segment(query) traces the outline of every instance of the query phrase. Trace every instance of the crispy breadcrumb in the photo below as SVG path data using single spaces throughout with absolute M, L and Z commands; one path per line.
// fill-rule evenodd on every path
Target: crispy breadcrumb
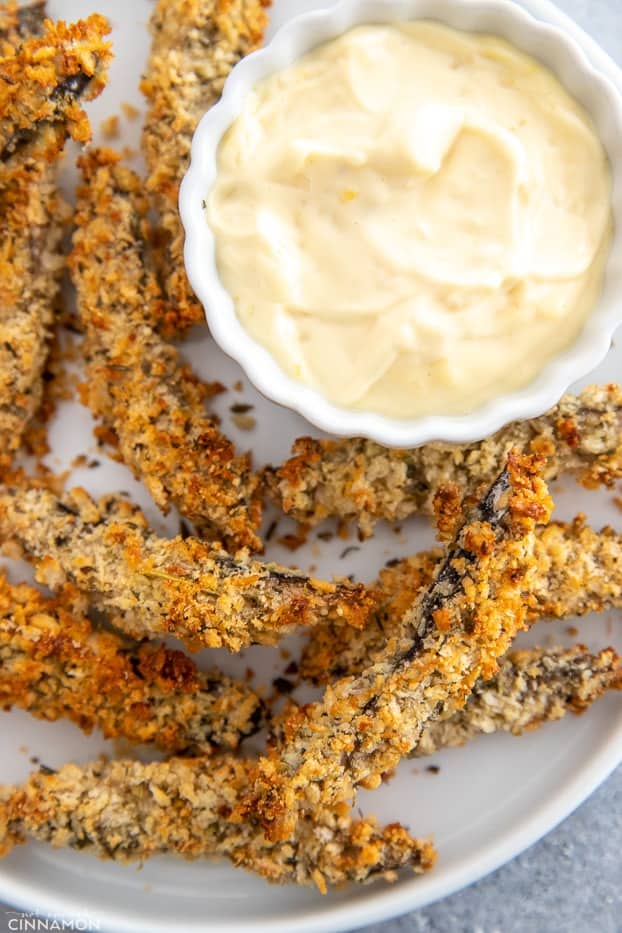
M 528 622 L 533 623 L 544 617 L 565 618 L 622 607 L 622 537 L 609 527 L 596 532 L 587 526 L 583 515 L 579 515 L 572 523 L 552 523 L 537 531 L 534 547 L 535 572 L 526 599 L 528 603 Z M 379 594 L 380 604 L 362 631 L 352 632 L 348 626 L 337 623 L 323 623 L 311 632 L 300 663 L 300 676 L 315 683 L 327 683 L 338 677 L 361 672 L 383 650 L 387 641 L 399 632 L 403 613 L 422 589 L 428 586 L 442 557 L 442 550 L 436 549 L 403 560 L 383 570 L 372 588 Z
M 393 881 L 398 870 L 406 867 L 418 873 L 431 869 L 436 855 L 430 843 L 412 838 L 398 823 L 381 827 L 372 819 L 353 820 L 347 807 L 317 810 L 312 820 L 301 821 L 295 837 L 284 843 L 268 843 L 252 820 L 240 822 L 234 815 L 238 800 L 248 791 L 251 762 L 225 757 L 218 759 L 178 759 L 148 764 L 135 761 L 99 761 L 84 767 L 68 764 L 55 773 L 34 773 L 22 786 L 0 788 L 0 856 L 29 837 L 60 847 L 71 847 L 120 862 L 141 861 L 162 852 L 192 859 L 213 856 L 227 857 L 234 865 L 251 870 L 271 882 L 316 886 L 324 893 L 327 887 L 352 882 L 364 883 L 380 878 Z
M 185 273 L 183 254 L 184 237 L 178 210 L 179 185 L 189 163 L 191 140 L 200 118 L 219 98 L 226 78 L 236 62 L 260 45 L 267 22 L 265 8 L 271 0 L 160 0 L 154 7 L 150 23 L 153 38 L 150 58 L 141 88 L 149 104 L 143 131 L 143 149 L 148 168 L 147 187 L 152 194 L 160 225 L 160 274 L 168 305 L 167 314 L 160 322 L 165 333 L 179 332 L 190 325 L 204 320 L 203 310 L 192 292 Z
M 120 134 L 120 121 L 118 115 L 110 115 L 101 122 L 100 129 L 103 137 L 107 139 L 118 139 Z
M 115 625 L 134 638 L 171 635 L 184 641 L 190 648 L 225 647 L 235 652 L 252 643 L 273 644 L 290 631 L 333 617 L 346 619 L 361 627 L 374 606 L 374 597 L 360 584 L 322 582 L 278 565 L 251 561 L 243 551 L 236 558 L 195 538 L 162 539 L 150 530 L 140 510 L 117 496 L 106 496 L 97 505 L 79 488 L 59 499 L 47 488 L 0 487 L 0 538 L 16 540 L 37 563 L 38 579 L 55 590 L 68 581 L 88 596 L 91 605 L 107 614 Z
M 0 55 L 4 51 L 11 55 L 11 49 L 19 44 L 21 37 L 20 32 L 19 9 L 17 0 L 9 0 L 7 2 L 0 4 Z
M 111 57 L 110 44 L 102 39 L 111 30 L 106 18 L 94 13 L 85 20 L 69 25 L 61 21 L 54 24 L 47 20 L 44 35 L 25 40 L 13 54 L 0 59 L 0 154 L 2 161 L 0 184 L 5 185 L 13 173 L 22 174 L 27 160 L 50 160 L 58 156 L 68 136 L 80 143 L 87 143 L 91 136 L 90 123 L 78 100 L 91 100 L 103 90 L 107 75 L 106 69 Z
M 57 195 L 52 180 L 54 170 L 50 167 L 37 184 L 24 186 L 24 193 L 31 202 L 23 212 L 30 215 L 29 220 L 22 218 L 31 230 L 40 230 L 47 221 L 48 227 L 47 241 L 43 243 L 41 235 L 37 237 L 44 245 L 42 268 L 45 273 L 40 278 L 40 285 L 34 290 L 40 294 L 49 293 L 50 314 L 53 305 L 62 263 L 56 256 L 65 220 L 69 215 L 69 210 Z M 40 35 L 43 31 L 46 8 L 45 0 L 36 0 L 26 5 L 19 5 L 16 1 L 0 4 L 0 54 L 13 55 L 21 43 L 27 38 Z M 22 426 L 19 422 L 17 435 L 4 451 L 0 453 L 0 469 L 7 467 L 19 442 Z M 31 395 L 32 402 L 27 407 L 28 411 L 37 406 L 42 394 L 43 376 L 34 382 L 25 395 Z M 34 425 L 32 420 L 23 435 L 23 443 L 28 446 L 27 435 Z M 27 337 L 23 328 L 21 338 Z M 32 323 L 28 320 L 26 327 Z
M 206 389 L 181 360 L 178 351 L 159 336 L 156 327 L 165 306 L 149 257 L 146 240 L 146 215 L 148 207 L 140 178 L 120 164 L 118 155 L 108 150 L 96 150 L 80 161 L 86 183 L 79 189 L 76 223 L 70 266 L 77 291 L 79 315 L 85 330 L 86 379 L 83 392 L 84 401 L 116 434 L 122 458 L 148 488 L 158 506 L 165 511 L 174 505 L 201 530 L 233 547 L 262 547 L 256 532 L 261 516 L 256 477 L 251 473 L 248 456 L 239 456 L 205 411 Z
M 82 613 L 77 593 L 67 588 L 59 599 L 47 599 L 27 584 L 12 587 L 0 574 L 0 708 L 20 707 L 38 718 L 52 721 L 67 717 L 88 733 L 99 727 L 106 738 L 122 737 L 133 743 L 151 743 L 168 753 L 210 754 L 216 747 L 235 749 L 244 737 L 253 733 L 261 726 L 264 712 L 261 701 L 249 687 L 214 670 L 202 673 L 188 656 L 157 644 L 132 644 L 111 633 L 95 630 Z
M 34 36 L 40 35 L 43 29 L 46 11 L 46 0 L 36 0 L 28 4 L 18 5 L 17 0 L 9 0 L 11 2 L 0 4 L 0 54 L 5 44 L 11 47 L 17 47 L 22 40 Z
M 3 234 L 0 250 L 0 468 L 5 469 L 20 444 L 23 433 L 39 405 L 42 394 L 42 378 L 63 264 L 59 246 L 68 212 L 55 187 L 55 167 L 68 137 L 84 143 L 90 136 L 89 120 L 77 101 L 93 99 L 104 86 L 110 51 L 102 37 L 108 32 L 108 23 L 96 15 L 73 25 L 47 23 L 42 37 L 26 39 L 0 59 L 0 218 Z
M 567 712 L 582 713 L 608 689 L 622 689 L 622 662 L 611 647 L 594 656 L 581 644 L 570 649 L 556 648 L 535 648 L 510 652 L 503 660 L 496 675 L 492 679 L 478 681 L 464 707 L 446 719 L 433 721 L 427 724 L 412 754 L 415 758 L 431 754 L 442 748 L 462 745 L 478 735 L 502 731 L 518 735 L 538 728 L 544 723 L 562 718 Z
M 482 441 L 465 445 L 431 444 L 412 450 L 393 450 L 361 438 L 331 441 L 302 438 L 295 442 L 292 458 L 277 469 L 269 468 L 265 474 L 266 486 L 283 510 L 305 525 L 314 525 L 330 515 L 357 521 L 363 534 L 369 535 L 377 519 L 400 520 L 415 512 L 432 512 L 434 497 L 441 485 L 455 483 L 463 493 L 476 493 L 480 485 L 490 483 L 501 467 L 510 447 L 547 457 L 544 478 L 549 482 L 563 472 L 572 471 L 588 489 L 601 484 L 609 485 L 622 476 L 622 389 L 616 384 L 588 387 L 579 396 L 567 395 L 545 415 L 529 421 L 515 422 Z
M 132 121 L 136 120 L 140 114 L 140 111 L 134 106 L 128 102 L 121 102 L 121 108 L 125 117 L 129 120 Z
M 511 451 L 507 465 L 457 533 L 433 581 L 405 613 L 400 635 L 387 641 L 383 655 L 357 676 L 346 677 L 328 686 L 322 700 L 295 711 L 282 728 L 282 739 L 272 747 L 272 754 L 258 762 L 252 790 L 240 808 L 240 816 L 252 815 L 261 823 L 269 839 L 286 839 L 294 832 L 298 819 L 318 806 L 332 806 L 352 798 L 358 786 L 374 788 L 418 742 L 426 723 L 462 707 L 478 677 L 491 678 L 497 669 L 497 658 L 504 654 L 526 618 L 527 608 L 523 596 L 533 577 L 534 525 L 549 518 L 552 504 L 538 472 L 538 461 Z
M 43 393 L 42 377 L 47 357 L 54 318 L 54 309 L 59 290 L 60 278 L 64 264 L 60 249 L 64 226 L 69 217 L 69 211 L 56 189 L 54 166 L 42 163 L 19 182 L 11 185 L 10 190 L 0 188 L 0 220 L 3 230 L 3 240 L 0 246 L 0 470 L 8 468 L 28 426 L 41 404 Z

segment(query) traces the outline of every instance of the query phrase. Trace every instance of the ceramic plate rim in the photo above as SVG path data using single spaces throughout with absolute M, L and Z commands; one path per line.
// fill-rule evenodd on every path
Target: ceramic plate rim
M 300 933 L 340 933 L 354 928 L 384 921 L 438 901 L 462 889 L 494 871 L 542 838 L 586 800 L 622 761 L 622 719 L 610 729 L 607 738 L 595 755 L 558 790 L 552 800 L 546 800 L 517 826 L 498 836 L 481 849 L 477 858 L 466 860 L 436 877 L 431 873 L 425 877 L 403 880 L 395 887 L 370 889 L 370 895 L 357 901 L 320 910 L 308 909 L 286 917 L 246 922 L 236 917 L 235 929 L 256 933 L 277 933 L 290 930 L 293 918 Z M 17 909 L 32 910 L 35 901 L 37 912 L 68 920 L 76 917 L 79 906 L 76 900 L 73 912 L 66 910 L 67 896 L 37 893 L 36 884 L 26 876 L 18 879 L 7 877 L 0 868 L 0 898 Z M 548 0 L 522 0 L 522 4 L 534 15 L 560 26 L 569 32 L 591 59 L 595 54 L 604 68 L 609 59 L 597 43 L 566 14 Z M 97 916 L 106 932 L 117 933 L 170 933 L 170 924 L 160 925 L 152 915 L 139 921 L 116 915 L 113 910 Z M 197 931 L 207 929 L 216 933 L 232 933 L 232 924 L 184 920 L 184 929 Z M 616 81 L 618 69 L 612 64 L 608 77 Z
M 457 866 L 436 880 L 433 874 L 426 875 L 426 886 L 422 896 L 416 896 L 422 878 L 402 881 L 399 886 L 383 890 L 379 888 L 359 903 L 340 905 L 320 913 L 310 911 L 295 916 L 297 933 L 340 933 L 392 919 L 439 901 L 463 889 L 498 869 L 542 838 L 581 805 L 612 772 L 622 760 L 622 719 L 616 728 L 613 741 L 592 758 L 587 766 L 565 785 L 552 802 L 545 802 L 522 824 L 520 830 L 513 829 L 491 842 L 480 854 L 474 866 L 473 861 Z M 158 924 L 152 917 L 143 923 L 113 913 L 101 918 L 107 933 L 170 933 L 170 923 Z M 247 922 L 236 917 L 234 929 L 248 933 L 291 933 L 292 916 Z M 62 895 L 41 897 L 37 903 L 37 913 L 70 920 L 79 914 L 66 911 Z M 231 933 L 233 926 L 228 923 L 208 923 L 184 920 L 184 930 L 197 932 L 209 929 L 210 933 Z M 33 898 L 29 893 L 28 879 L 12 888 L 16 896 L 9 899 L 14 907 L 32 909 Z M 2 876 L 0 872 L 0 896 L 6 897 Z

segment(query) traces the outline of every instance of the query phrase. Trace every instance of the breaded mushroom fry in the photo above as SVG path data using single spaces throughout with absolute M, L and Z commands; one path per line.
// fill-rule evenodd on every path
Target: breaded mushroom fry
M 529 593 L 524 596 L 528 603 L 528 621 L 533 624 L 542 618 L 565 618 L 622 607 L 622 536 L 608 527 L 597 533 L 587 526 L 583 516 L 579 516 L 571 523 L 555 522 L 537 530 L 534 546 L 534 572 Z M 333 622 L 320 625 L 311 632 L 301 660 L 300 675 L 316 683 L 327 683 L 336 678 L 364 670 L 384 648 L 388 639 L 399 635 L 402 613 L 415 599 L 420 591 L 429 584 L 442 557 L 442 550 L 436 549 L 407 558 L 383 570 L 373 588 L 381 597 L 378 608 L 362 631 L 354 633 L 348 626 Z
M 357 676 L 346 677 L 328 686 L 322 700 L 294 711 L 282 728 L 282 740 L 273 747 L 271 755 L 259 761 L 251 793 L 240 810 L 241 816 L 253 815 L 263 826 L 269 839 L 285 839 L 293 833 L 301 816 L 320 806 L 333 806 L 352 798 L 358 786 L 374 788 L 417 744 L 427 722 L 461 708 L 478 677 L 490 678 L 497 669 L 497 658 L 504 654 L 527 616 L 523 593 L 532 579 L 535 521 L 547 521 L 552 505 L 534 459 L 510 452 L 508 464 L 457 533 L 433 581 L 405 614 L 400 637 L 388 640 L 383 655 Z
M 295 443 L 292 458 L 279 468 L 266 471 L 265 481 L 273 497 L 289 515 L 305 525 L 314 525 L 331 515 L 358 522 L 361 532 L 368 536 L 378 519 L 401 520 L 416 512 L 432 513 L 435 494 L 446 483 L 456 484 L 463 492 L 475 494 L 481 485 L 490 483 L 501 468 L 510 448 L 517 448 L 546 458 L 544 477 L 549 482 L 564 472 L 573 472 L 587 488 L 610 483 L 622 476 L 622 389 L 616 384 L 588 387 L 579 396 L 565 395 L 556 407 L 539 418 L 511 424 L 482 441 L 465 445 L 429 444 L 413 450 L 392 450 L 360 437 L 328 442 L 302 438 Z
M 420 873 L 432 867 L 435 855 L 432 844 L 412 838 L 398 823 L 381 827 L 372 819 L 352 820 L 347 807 L 316 811 L 313 819 L 300 823 L 296 837 L 285 843 L 270 843 L 251 821 L 240 822 L 233 816 L 240 798 L 248 791 L 251 762 L 226 757 L 219 760 L 177 759 L 149 764 L 133 761 L 99 761 L 83 768 L 68 764 L 56 773 L 34 773 L 22 787 L 0 789 L 0 856 L 29 837 L 60 847 L 71 847 L 121 862 L 144 860 L 155 854 L 168 853 L 191 859 L 220 855 L 272 882 L 317 886 L 323 893 L 329 885 L 395 879 L 397 870 L 407 868 Z
M 123 460 L 146 485 L 158 506 L 165 512 L 174 505 L 203 532 L 233 548 L 245 546 L 255 550 L 262 546 L 256 532 L 261 516 L 256 477 L 251 473 L 249 457 L 236 455 L 234 448 L 205 412 L 206 389 L 182 361 L 177 350 L 161 338 L 156 327 L 166 309 L 147 248 L 147 203 L 140 178 L 120 164 L 116 153 L 98 149 L 81 161 L 85 181 L 78 193 L 76 225 L 70 264 L 77 293 L 79 315 L 85 330 L 86 379 L 82 398 L 116 435 Z
M 609 689 L 622 690 L 622 662 L 614 650 L 605 649 L 595 656 L 580 644 L 569 649 L 557 648 L 537 648 L 512 651 L 502 661 L 496 675 L 491 679 L 478 681 L 464 707 L 448 718 L 431 721 L 424 730 L 411 756 L 418 757 L 429 755 L 443 748 L 462 745 L 479 735 L 502 731 L 517 735 L 536 729 L 545 723 L 560 719 L 568 713 L 582 713 Z
M 179 185 L 189 163 L 191 141 L 200 118 L 219 99 L 226 77 L 237 62 L 260 45 L 267 22 L 265 8 L 271 0 L 157 0 L 151 18 L 152 48 L 146 74 L 141 86 L 149 104 L 143 132 L 143 149 L 148 168 L 147 187 L 152 194 L 160 222 L 162 239 L 159 265 L 162 283 L 168 306 L 167 313 L 160 321 L 161 330 L 169 335 L 205 319 L 201 307 L 192 292 L 185 273 L 183 257 L 183 233 L 178 210 Z
M 88 141 L 91 127 L 78 101 L 95 98 L 104 86 L 110 51 L 103 38 L 108 31 L 107 21 L 96 15 L 73 25 L 49 24 L 41 37 L 26 39 L 13 50 L 9 44 L 6 55 L 0 59 L 0 218 L 3 234 L 0 256 L 0 468 L 6 469 L 20 444 L 23 433 L 41 402 L 43 374 L 63 263 L 59 244 L 68 212 L 55 187 L 55 167 L 68 136 L 82 143 Z M 16 29 L 36 28 L 35 17 Z
M 69 25 L 62 22 L 48 24 L 42 36 L 26 39 L 13 54 L 0 59 L 0 186 L 5 187 L 15 175 L 21 175 L 29 162 L 57 157 L 68 137 L 83 144 L 90 140 L 90 124 L 78 101 L 92 99 L 101 92 L 106 82 L 106 69 L 111 57 L 110 46 L 104 39 L 110 28 L 104 17 L 94 14 L 85 20 Z
M 46 488 L 0 487 L 0 539 L 15 539 L 37 563 L 38 579 L 56 590 L 68 581 L 88 596 L 91 605 L 105 613 L 116 626 L 136 639 L 171 635 L 185 642 L 190 648 L 225 647 L 234 652 L 254 643 L 274 644 L 287 632 L 334 617 L 346 619 L 352 624 L 362 626 L 374 605 L 374 597 L 360 584 L 322 582 L 277 565 L 248 560 L 242 552 L 238 559 L 195 538 L 163 539 L 150 530 L 140 510 L 119 497 L 107 496 L 97 505 L 79 488 L 59 499 Z
M 232 749 L 261 726 L 264 712 L 260 698 L 245 684 L 237 682 L 215 670 L 202 673 L 188 656 L 159 644 L 132 644 L 109 632 L 97 631 L 83 615 L 77 595 L 66 589 L 60 599 L 47 599 L 29 585 L 12 586 L 0 575 L 0 708 L 7 710 L 14 705 L 45 721 L 67 717 L 87 733 L 99 727 L 106 738 L 121 737 L 132 743 L 149 743 L 169 753 L 210 754 L 215 748 Z

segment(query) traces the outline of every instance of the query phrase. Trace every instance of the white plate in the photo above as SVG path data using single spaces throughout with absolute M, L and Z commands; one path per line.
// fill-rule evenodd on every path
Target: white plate
M 373 794 L 360 794 L 360 806 L 383 820 L 401 820 L 419 835 L 432 835 L 441 854 L 435 871 L 424 877 L 403 876 L 397 884 L 345 889 L 323 897 L 314 891 L 270 887 L 259 879 L 226 864 L 186 863 L 160 857 L 139 869 L 100 862 L 91 857 L 30 844 L 17 850 L 0 865 L 0 899 L 29 910 L 80 918 L 83 929 L 169 933 L 180 926 L 185 931 L 339 931 L 378 921 L 441 898 L 496 868 L 542 836 L 592 792 L 622 758 L 622 706 L 618 695 L 605 698 L 579 720 L 575 716 L 519 739 L 507 736 L 484 737 L 463 749 L 444 752 L 431 759 L 442 768 L 437 775 L 425 771 L 426 761 L 404 762 L 392 782 Z M 109 88 L 91 110 L 96 129 L 104 116 L 119 112 L 122 100 L 143 107 L 136 86 L 149 44 L 144 26 L 152 4 L 147 0 L 50 0 L 51 14 L 71 19 L 97 9 L 111 17 L 116 54 Z M 46 724 L 16 712 L 3 716 L 0 739 L 1 781 L 20 781 L 32 767 L 31 755 L 53 767 L 71 759 L 85 762 L 108 745 L 98 736 L 87 739 L 68 723 Z M 100 469 L 76 469 L 71 479 L 96 494 L 125 488 L 143 504 L 161 529 L 177 530 L 176 517 L 162 518 L 124 468 L 96 454 L 88 413 L 77 404 L 64 404 L 50 430 L 53 453 L 48 462 L 56 471 L 67 468 L 76 454 L 87 452 L 103 461 Z M 338 558 L 344 542 L 310 543 L 294 556 L 276 545 L 270 548 L 270 557 L 307 568 L 314 563 L 319 574 L 354 573 L 361 579 L 372 579 L 388 558 L 413 552 L 431 543 L 430 528 L 414 520 L 399 532 L 381 527 L 374 538 L 346 560 Z M 257 464 L 284 458 L 294 437 L 311 431 L 301 419 L 264 401 L 246 386 L 243 393 L 229 392 L 216 403 L 226 429 L 242 447 L 253 445 Z M 607 522 L 622 528 L 622 513 L 613 504 L 613 492 L 586 493 L 566 478 L 556 492 L 561 518 L 584 510 L 595 527 Z M 241 373 L 200 331 L 183 347 L 201 375 L 232 386 Z M 612 644 L 622 651 L 622 630 L 611 613 L 577 622 L 581 640 L 596 649 Z M 266 683 L 288 664 L 275 652 L 252 648 L 241 660 L 219 653 L 218 660 L 232 672 L 252 666 Z M 238 433 L 230 422 L 229 405 L 242 398 L 255 404 L 259 427 L 253 433 Z M 525 641 L 573 643 L 566 623 L 537 625 Z M 300 10 L 328 4 L 329 0 L 275 0 L 273 27 Z M 622 347 L 616 347 L 593 377 L 600 381 L 618 379 L 622 365 Z M 529 0 L 527 4 L 536 14 L 560 22 L 569 22 L 544 0 Z M 122 118 L 123 140 L 117 145 L 137 145 L 140 124 Z M 27 575 L 26 565 L 10 565 L 13 580 Z M 590 55 L 594 43 L 569 24 Z

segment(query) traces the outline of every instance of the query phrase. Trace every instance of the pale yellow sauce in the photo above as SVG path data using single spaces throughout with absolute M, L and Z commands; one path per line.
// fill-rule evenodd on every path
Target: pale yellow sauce
M 219 147 L 217 180 L 208 197 L 207 216 L 214 233 L 219 274 L 247 331 L 271 352 L 283 369 L 336 404 L 402 418 L 432 413 L 461 413 L 531 381 L 549 359 L 573 341 L 599 296 L 612 228 L 610 172 L 607 157 L 588 116 L 547 69 L 500 39 L 456 31 L 424 21 L 399 26 L 359 26 L 258 85 Z

